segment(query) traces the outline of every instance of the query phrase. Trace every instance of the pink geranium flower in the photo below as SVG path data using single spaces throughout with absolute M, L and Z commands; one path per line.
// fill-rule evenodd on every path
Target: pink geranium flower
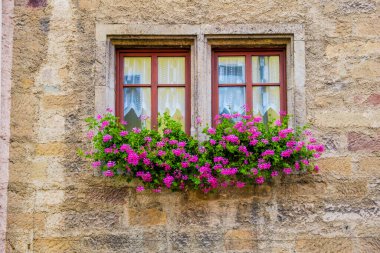
M 111 135 L 107 134 L 103 136 L 103 142 L 107 142 L 111 140 L 113 137 Z
M 103 174 L 105 177 L 113 177 L 114 176 L 114 172 L 110 170 L 106 170 L 108 171 L 104 171 Z
M 137 192 L 141 192 L 145 190 L 144 186 L 137 186 L 136 189 Z

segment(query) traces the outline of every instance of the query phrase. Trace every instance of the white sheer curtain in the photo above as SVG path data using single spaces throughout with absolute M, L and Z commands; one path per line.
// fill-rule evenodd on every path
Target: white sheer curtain
M 279 56 L 253 56 L 252 59 L 252 79 L 254 83 L 279 83 Z
M 158 83 L 161 84 L 185 84 L 185 57 L 158 57 Z
M 272 119 L 276 119 L 279 117 L 280 107 L 280 90 L 278 86 L 261 86 L 257 87 L 253 87 L 253 112 L 255 115 L 259 115 L 264 117 L 264 122 Z
M 182 123 L 183 128 L 184 127 L 185 119 L 185 88 L 180 87 L 180 88 L 175 87 L 177 88 L 159 88 L 158 91 L 158 112 L 161 114 L 168 112 L 170 115 L 172 117 L 176 120 Z
M 151 88 L 124 88 L 124 118 L 128 123 L 128 128 L 130 129 L 134 127 L 143 127 L 150 128 L 151 104 Z M 150 118 L 146 120 L 141 120 L 142 116 L 147 116 Z
M 220 87 L 219 90 L 219 114 L 227 114 L 240 113 L 244 113 L 244 105 L 246 104 L 245 99 L 246 98 L 245 91 L 245 87 Z
M 219 84 L 236 84 L 245 83 L 245 57 L 243 56 L 232 56 L 230 57 L 219 57 L 218 60 L 218 76 Z
M 124 84 L 150 84 L 151 82 L 151 58 L 149 57 L 125 57 L 124 60 Z

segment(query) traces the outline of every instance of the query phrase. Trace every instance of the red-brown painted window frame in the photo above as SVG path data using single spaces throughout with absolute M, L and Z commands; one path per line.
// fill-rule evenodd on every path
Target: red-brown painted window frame
M 286 52 L 284 48 L 278 49 L 265 48 L 257 49 L 220 49 L 216 48 L 212 50 L 212 119 L 215 119 L 215 117 L 219 112 L 219 100 L 218 96 L 219 92 L 219 87 L 246 87 L 246 103 L 249 108 L 253 109 L 252 87 L 257 86 L 280 86 L 280 112 L 287 112 L 287 103 L 286 80 Z M 280 56 L 280 65 L 279 69 L 280 73 L 280 83 L 252 83 L 252 56 Z M 245 83 L 239 84 L 219 84 L 218 73 L 218 56 L 245 56 Z
M 191 65 L 190 50 L 188 49 L 116 49 L 116 69 L 115 106 L 115 115 L 121 119 L 124 119 L 124 88 L 131 87 L 151 87 L 151 124 L 153 129 L 157 129 L 158 119 L 158 87 L 185 87 L 185 130 L 189 135 L 191 127 Z M 123 84 L 124 66 L 124 57 L 137 57 L 139 56 L 151 57 L 151 84 Z M 185 84 L 158 84 L 158 57 L 176 57 L 174 56 L 185 57 Z

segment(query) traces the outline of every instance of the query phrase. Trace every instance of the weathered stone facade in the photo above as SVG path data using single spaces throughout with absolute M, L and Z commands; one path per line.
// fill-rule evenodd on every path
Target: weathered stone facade
M 118 1 L 112 0 L 16 0 L 13 10 L 13 50 L 11 76 L 10 136 L 9 149 L 9 171 L 0 170 L 0 225 L 6 216 L 6 241 L 2 240 L 2 225 L 0 228 L 0 253 L 4 247 L 7 252 L 380 252 L 380 2 L 375 0 L 298 1 L 284 0 L 155 0 Z M 174 27 L 178 25 L 223 27 L 239 25 L 277 27 L 291 25 L 303 28 L 304 62 L 297 62 L 305 72 L 304 93 L 305 108 L 296 108 L 304 112 L 305 120 L 311 123 L 319 138 L 327 146 L 327 151 L 320 163 L 321 174 L 317 176 L 297 177 L 269 186 L 223 192 L 208 196 L 198 193 L 137 193 L 124 183 L 93 176 L 92 170 L 76 154 L 76 149 L 81 146 L 85 130 L 83 119 L 96 113 L 96 87 L 113 77 L 108 76 L 105 55 L 96 51 L 99 47 L 98 30 L 103 24 L 119 24 L 122 28 L 130 24 L 152 27 L 143 34 L 155 33 L 155 27 Z M 6 198 L 1 179 L 9 172 L 9 179 Z M 266 35 L 277 32 L 270 29 L 263 29 Z M 172 34 L 181 35 L 176 29 Z M 297 39 L 289 46 L 294 47 Z

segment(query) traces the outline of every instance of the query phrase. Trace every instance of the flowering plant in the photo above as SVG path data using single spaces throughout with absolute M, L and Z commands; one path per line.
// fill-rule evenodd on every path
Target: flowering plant
M 208 191 L 219 186 L 225 187 L 231 185 L 241 188 L 248 184 L 261 184 L 281 174 L 286 175 L 302 172 L 311 172 L 319 170 L 318 166 L 312 166 L 311 163 L 312 158 L 318 158 L 324 150 L 323 145 L 317 144 L 315 139 L 311 136 L 311 132 L 303 128 L 292 129 L 288 127 L 288 116 L 284 115 L 282 122 L 279 119 L 274 122 L 264 123 L 261 117 L 255 117 L 248 115 L 232 114 L 234 115 L 225 114 L 216 116 L 216 121 L 215 128 L 207 128 L 202 131 L 209 138 L 201 144 L 205 152 L 200 155 L 200 177 L 202 180 L 202 187 L 204 191 Z
M 162 187 L 169 188 L 173 190 L 185 189 L 186 181 L 193 179 L 196 173 L 198 141 L 184 132 L 180 123 L 172 120 L 167 113 L 159 119 L 159 127 L 160 131 L 144 129 L 134 128 L 130 131 L 126 130 L 126 122 L 119 123 L 119 120 L 109 112 L 103 116 L 98 115 L 96 119 L 90 117 L 86 120 L 89 126 L 88 138 L 92 140 L 93 150 L 84 153 L 85 157 L 91 158 L 93 168 L 101 168 L 103 175 L 107 177 L 112 177 L 116 175 L 125 175 L 128 182 L 137 177 L 143 184 L 137 187 L 137 191 L 143 191 L 145 187 L 153 189 L 156 192 L 160 192 Z
M 89 129 L 87 136 L 92 142 L 92 150 L 80 153 L 90 159 L 94 168 L 100 168 L 104 176 L 111 177 L 118 175 L 125 176 L 126 180 L 139 179 L 140 184 L 135 190 L 140 191 L 151 189 L 155 192 L 159 192 L 164 188 L 175 190 L 200 189 L 206 193 L 220 187 L 233 186 L 241 188 L 249 184 L 262 184 L 281 174 L 286 175 L 303 172 L 316 172 L 320 169 L 312 164 L 312 160 L 319 157 L 324 150 L 323 145 L 317 144 L 310 131 L 305 128 L 288 129 L 288 117 L 265 124 L 261 118 L 238 114 L 217 116 L 215 128 L 207 127 L 202 131 L 208 138 L 201 142 L 184 132 L 181 125 L 166 114 L 159 118 L 159 130 L 133 128 L 131 131 L 127 131 L 126 122 L 120 121 L 109 112 L 103 116 L 99 115 L 95 118 L 87 118 Z

